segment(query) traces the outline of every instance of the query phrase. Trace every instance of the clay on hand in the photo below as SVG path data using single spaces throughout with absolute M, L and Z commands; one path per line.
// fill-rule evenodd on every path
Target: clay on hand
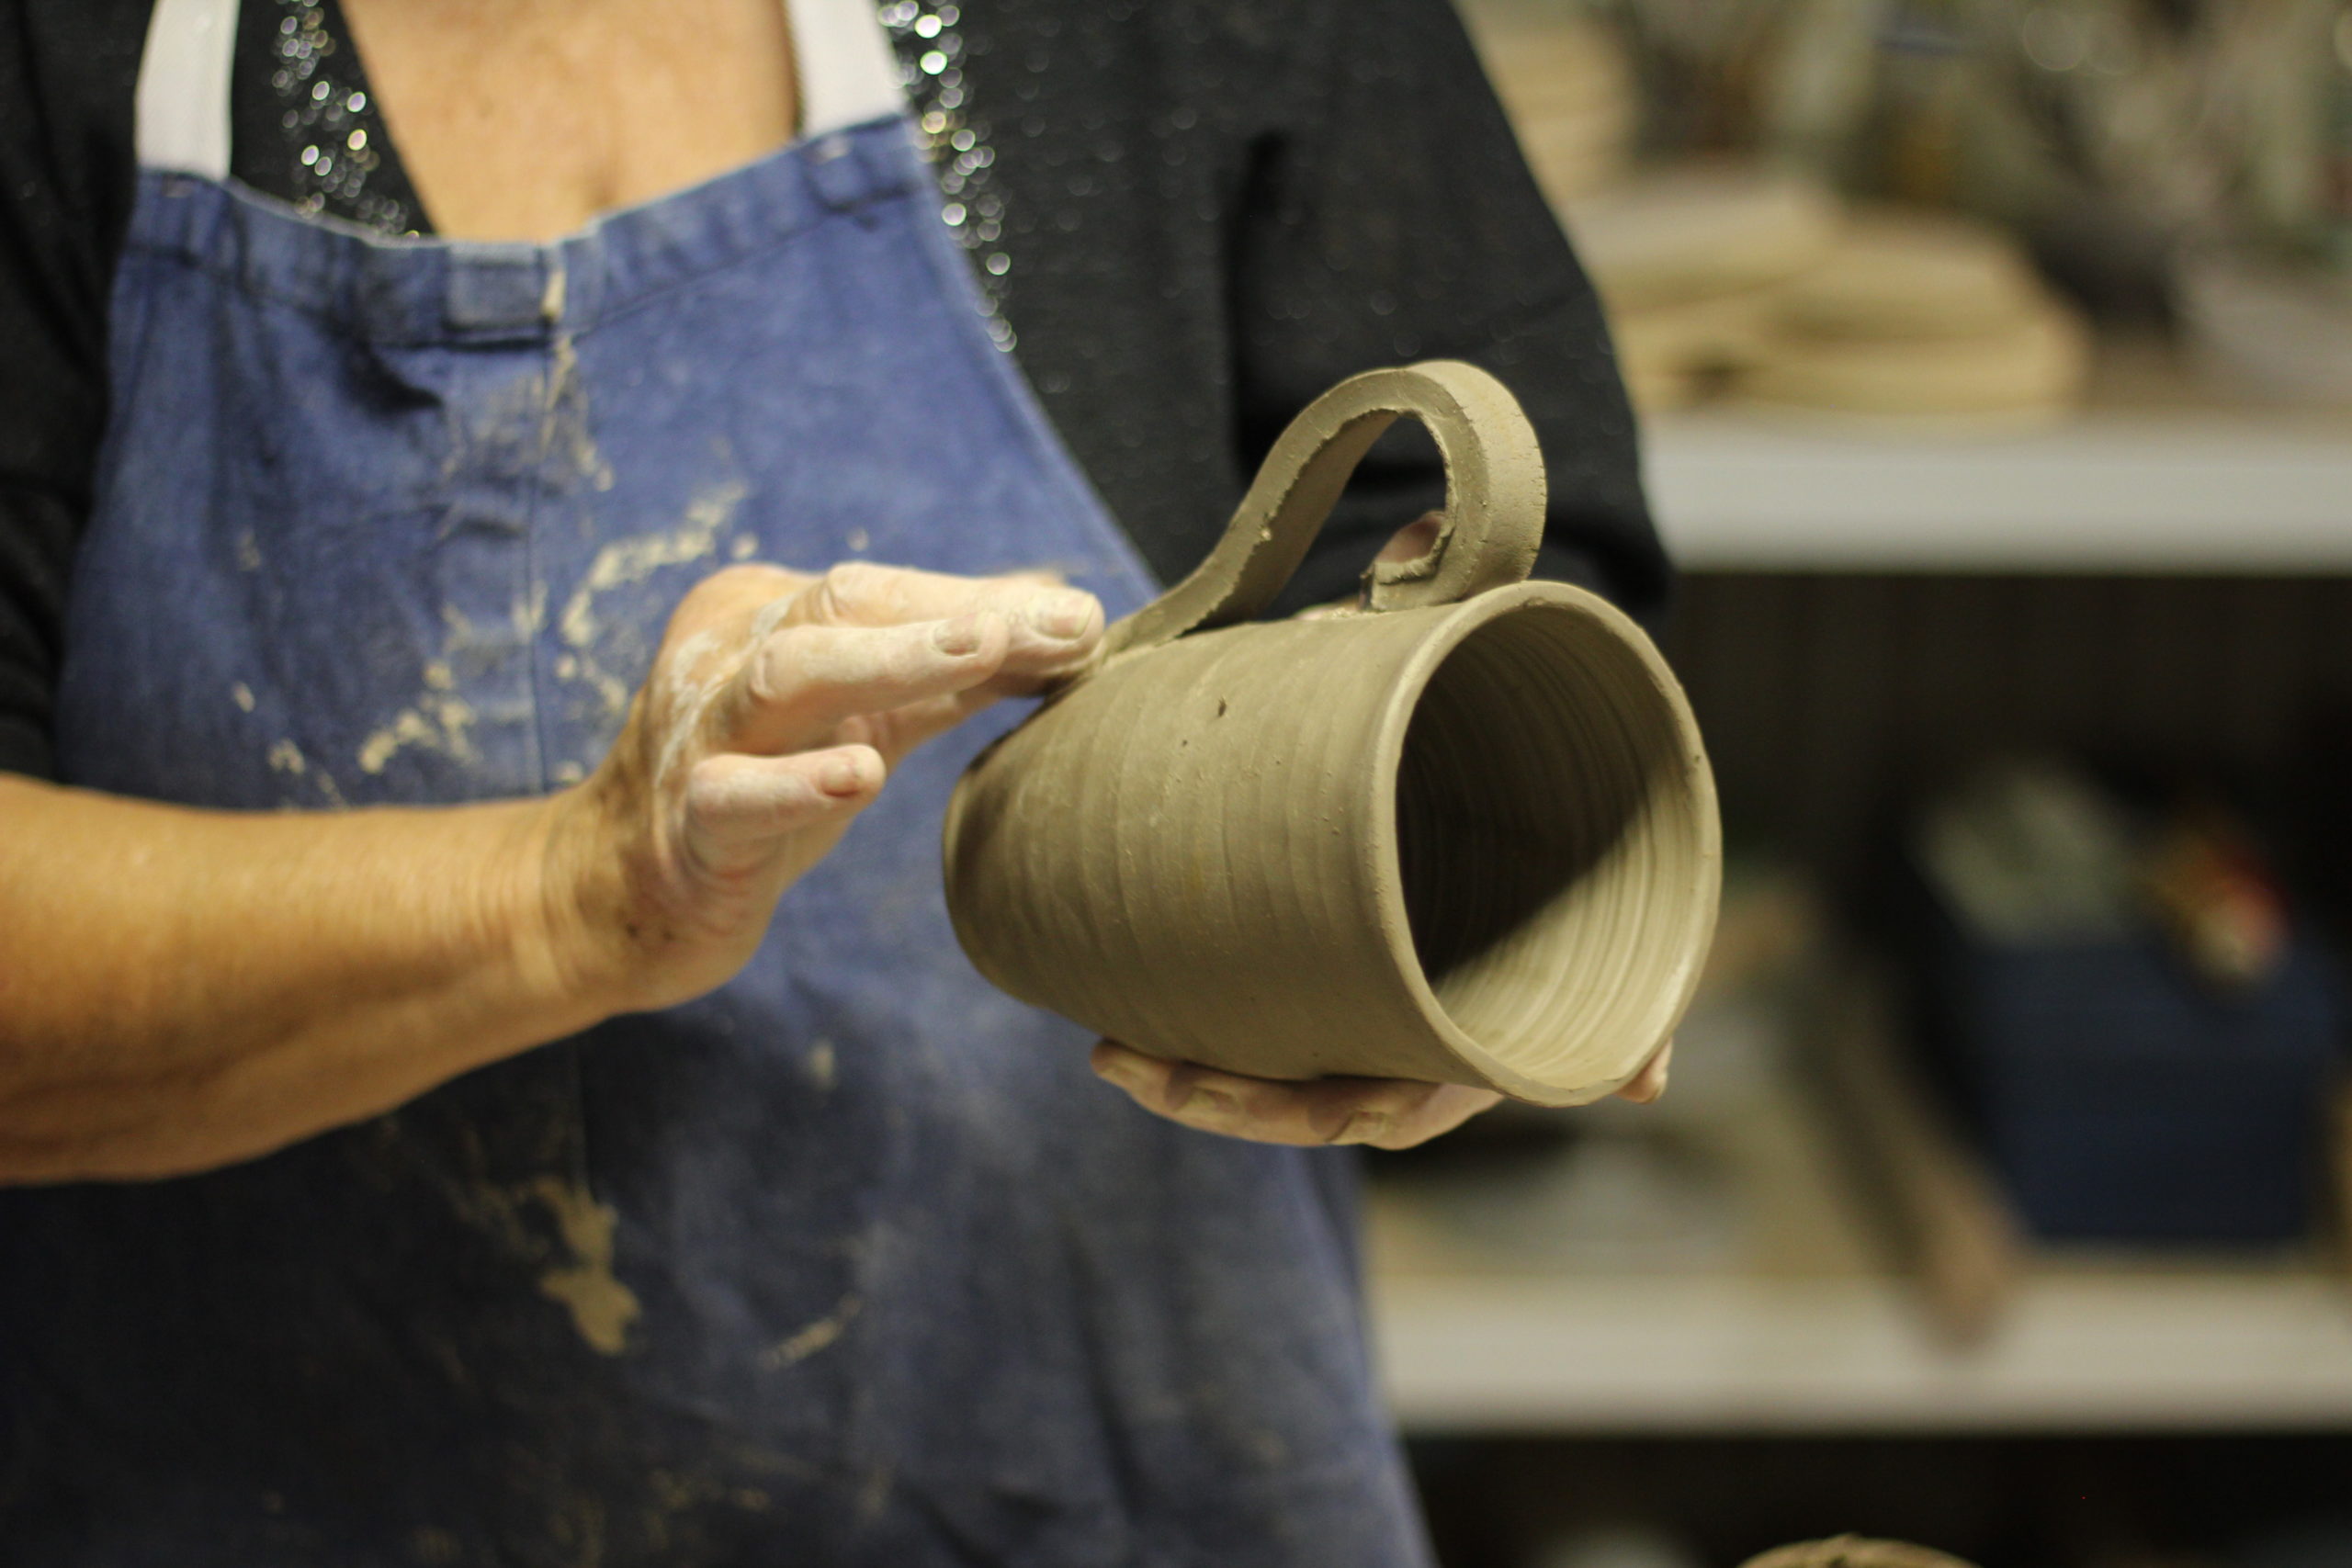
M 853 562 L 817 577 L 758 564 L 727 568 L 696 585 L 675 612 L 619 739 L 591 778 L 557 800 L 561 815 L 550 853 L 551 919 L 566 936 L 577 988 L 627 1010 L 663 1007 L 703 993 L 732 976 L 757 948 L 781 894 L 827 853 L 907 752 L 1001 696 L 1033 691 L 1080 670 L 1098 651 L 1104 618 L 1097 601 L 1044 573 L 977 580 Z
M 1501 1101 L 1501 1094 L 1468 1086 L 1356 1077 L 1331 1077 L 1302 1082 L 1274 1080 L 1229 1073 L 1192 1063 L 1170 1062 L 1107 1040 L 1095 1046 L 1091 1061 L 1096 1074 L 1123 1089 L 1143 1109 L 1201 1131 L 1252 1141 L 1296 1145 L 1365 1144 L 1387 1149 L 1408 1148 L 1450 1131 Z M 1411 562 L 1436 546 L 1441 520 L 1432 512 L 1400 529 L 1374 558 L 1376 562 Z M 1652 1103 L 1665 1091 L 1673 1045 L 1669 1040 L 1616 1095 L 1637 1103 Z M 1309 618 L 1338 613 L 1352 606 L 1333 604 L 1301 612 Z

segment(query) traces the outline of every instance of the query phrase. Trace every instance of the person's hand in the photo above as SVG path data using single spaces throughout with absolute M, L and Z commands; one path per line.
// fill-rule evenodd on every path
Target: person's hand
M 673 616 L 651 670 L 611 751 L 586 783 L 556 797 L 547 870 L 550 923 L 574 987 L 633 1010 L 695 997 L 729 978 L 755 952 L 781 894 L 827 853 L 907 752 L 1002 695 L 1031 691 L 1083 667 L 1098 651 L 1104 616 L 1095 598 L 1041 574 L 973 580 L 852 562 L 818 578 L 758 564 L 727 568 L 695 586 Z
M 1333 1077 L 1302 1082 L 1258 1078 L 1157 1057 L 1106 1040 L 1092 1052 L 1091 1064 L 1097 1075 L 1123 1089 L 1141 1108 L 1198 1130 L 1259 1142 L 1291 1145 L 1367 1144 L 1390 1150 L 1409 1147 L 1445 1133 L 1500 1102 L 1500 1094 L 1464 1086 L 1355 1077 Z M 1414 560 L 1427 554 L 1438 537 L 1439 517 L 1430 513 L 1400 529 L 1374 558 L 1383 563 Z M 1669 1040 L 1616 1095 L 1641 1104 L 1654 1101 L 1666 1089 L 1672 1046 Z M 1333 614 L 1348 606 L 1324 605 L 1302 613 L 1308 617 Z
M 1144 1109 L 1197 1130 L 1258 1142 L 1290 1145 L 1366 1144 L 1387 1149 L 1405 1149 L 1450 1131 L 1501 1100 L 1494 1091 L 1456 1085 L 1353 1077 L 1333 1077 L 1304 1081 L 1272 1080 L 1223 1072 L 1195 1064 L 1166 1061 L 1105 1040 L 1095 1047 L 1091 1061 L 1097 1075 L 1118 1086 Z M 1671 1055 L 1670 1041 L 1616 1094 L 1626 1100 L 1647 1104 L 1665 1091 Z

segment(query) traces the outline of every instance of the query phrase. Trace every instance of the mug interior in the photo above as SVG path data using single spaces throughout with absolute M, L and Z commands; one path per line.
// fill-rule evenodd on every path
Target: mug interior
M 1629 1075 L 1678 1019 L 1712 924 L 1711 802 L 1697 799 L 1674 709 L 1638 652 L 1601 621 L 1570 605 L 1535 601 L 1480 624 L 1444 655 L 1417 700 L 1399 758 L 1395 799 L 1401 888 L 1415 951 L 1430 989 L 1448 1017 L 1482 1049 L 1523 1077 L 1565 1093 Z

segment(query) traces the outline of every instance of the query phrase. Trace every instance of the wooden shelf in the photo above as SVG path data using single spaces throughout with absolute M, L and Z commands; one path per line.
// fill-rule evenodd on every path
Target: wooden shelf
M 1996 1294 L 1956 1314 L 1933 1266 L 1885 1202 L 1903 1174 L 1857 1158 L 1823 1085 L 1825 1040 L 1863 1026 L 1871 1014 L 1712 1001 L 1705 995 L 1678 1034 L 1675 1089 L 1652 1108 L 1607 1102 L 1570 1113 L 1585 1122 L 1582 1142 L 1468 1173 L 1385 1166 L 1370 1208 L 1370 1299 L 1377 1357 L 1398 1420 L 1412 1434 L 1921 1433 L 2352 1429 L 2352 1282 L 2313 1248 L 2255 1255 L 2028 1248 L 2002 1266 Z M 1883 1118 L 1889 1107 L 1867 1098 L 1855 1108 Z
M 1797 1279 L 1735 1275 L 1564 1278 L 1392 1275 L 1374 1278 L 1373 1309 L 1380 1362 L 1398 1419 L 1411 1434 L 1939 1432 L 2341 1428 L 2352 1425 L 2352 1297 L 2342 1280 L 2310 1267 L 2157 1268 L 2120 1264 L 2037 1267 L 2022 1283 L 2001 1325 L 1984 1344 L 1959 1351 L 1936 1343 L 1909 1293 L 1893 1278 Z
M 2213 409 L 2096 410 L 2065 425 L 2028 434 L 1939 436 L 1790 422 L 1761 414 L 1708 412 L 1657 418 L 1645 432 L 1645 462 L 1652 503 L 1670 549 L 1682 566 L 1698 570 L 1999 573 L 2341 574 L 2352 571 L 2352 420 L 2281 419 Z

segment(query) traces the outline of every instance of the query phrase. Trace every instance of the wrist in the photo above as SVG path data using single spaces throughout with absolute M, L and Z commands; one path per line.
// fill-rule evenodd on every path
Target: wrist
M 542 987 L 560 1004 L 586 1012 L 588 1022 L 642 1005 L 633 994 L 634 966 L 628 960 L 622 876 L 608 846 L 593 781 L 529 803 L 517 851 L 522 874 L 515 930 L 517 961 L 530 985 Z

